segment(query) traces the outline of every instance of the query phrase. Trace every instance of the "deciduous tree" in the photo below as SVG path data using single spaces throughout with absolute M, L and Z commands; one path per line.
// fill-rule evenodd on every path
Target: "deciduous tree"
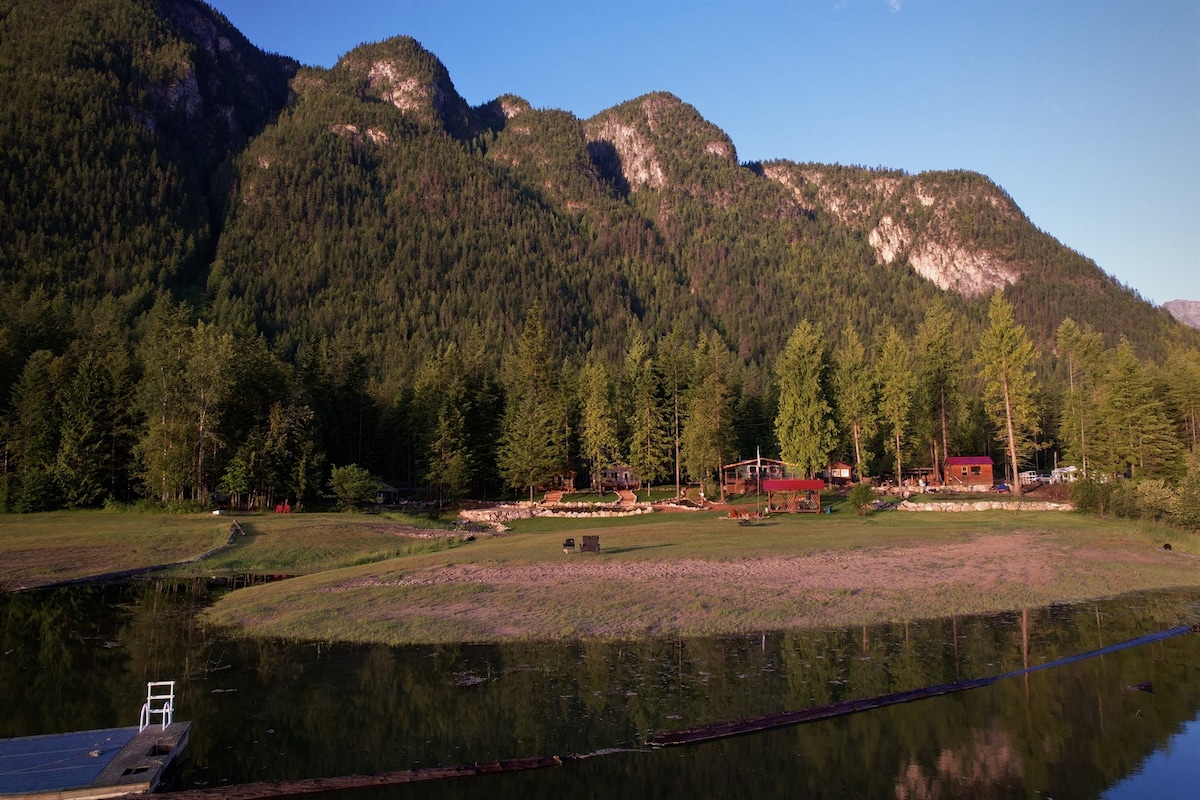
M 381 480 L 359 465 L 352 464 L 343 466 L 334 466 L 331 471 L 329 486 L 338 502 L 339 508 L 344 511 L 352 511 L 374 499 L 383 485 Z
M 828 397 L 828 353 L 823 341 L 808 320 L 803 320 L 795 328 L 774 367 L 779 389 L 779 406 L 774 425 L 783 460 L 798 467 L 808 476 L 819 473 L 828 464 L 829 454 L 834 447 L 836 430 Z
M 1070 318 L 1065 318 L 1056 331 L 1055 345 L 1061 369 L 1064 373 L 1065 394 L 1060 413 L 1059 442 L 1065 461 L 1078 466 L 1087 478 L 1090 464 L 1089 449 L 1093 444 L 1098 417 L 1097 404 L 1097 381 L 1101 367 L 1100 359 L 1103 349 L 1102 337 L 1088 326 L 1080 326 Z
M 836 413 L 842 428 L 851 441 L 856 473 L 860 478 L 866 474 L 866 463 L 870 456 L 866 448 L 866 440 L 873 436 L 877 428 L 877 396 L 876 377 L 857 331 L 853 326 L 848 326 L 834 352 L 833 383 L 833 394 Z
M 702 488 L 717 474 L 731 450 L 733 437 L 732 420 L 732 392 L 727 374 L 729 357 L 728 350 L 716 334 L 701 333 L 694 351 L 693 373 L 695 377 L 684 397 L 684 415 L 681 448 L 684 465 L 690 477 L 701 483 Z

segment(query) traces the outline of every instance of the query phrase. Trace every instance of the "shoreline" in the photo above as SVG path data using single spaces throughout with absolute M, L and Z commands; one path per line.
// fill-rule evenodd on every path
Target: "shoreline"
M 1164 589 L 1200 589 L 1200 536 L 1162 525 L 1059 512 L 996 510 L 969 514 L 879 513 L 864 517 L 835 510 L 831 515 L 794 515 L 739 526 L 716 512 L 579 520 L 537 518 L 513 522 L 513 531 L 500 536 L 462 537 L 429 520 L 399 515 L 318 514 L 238 516 L 244 535 L 230 538 L 229 521 L 200 516 L 158 517 L 78 512 L 0 518 L 0 587 L 85 583 L 157 564 L 175 564 L 154 574 L 168 580 L 280 573 L 297 577 L 225 593 L 201 613 L 201 621 L 241 638 L 404 644 L 617 640 L 789 631 L 1001 612 Z M 600 553 L 564 552 L 563 540 L 599 536 Z
M 1139 591 L 1200 588 L 1200 556 L 1165 551 L 1078 547 L 1037 532 L 966 535 L 958 542 L 823 551 L 813 554 L 725 559 L 704 558 L 605 560 L 569 555 L 567 561 L 506 564 L 476 562 L 423 565 L 381 564 L 314 575 L 253 589 L 251 594 L 223 597 L 202 613 L 202 620 L 240 636 L 403 645 L 555 640 L 637 640 L 667 636 L 728 635 L 900 622 L 1103 599 Z

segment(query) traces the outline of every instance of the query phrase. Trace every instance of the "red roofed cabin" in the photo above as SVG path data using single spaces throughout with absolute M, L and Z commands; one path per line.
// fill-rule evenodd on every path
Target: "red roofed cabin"
M 853 482 L 853 466 L 844 462 L 838 461 L 832 463 L 825 471 L 825 476 L 833 485 L 840 486 L 848 485 Z
M 993 469 L 993 463 L 990 457 L 982 456 L 964 456 L 946 458 L 945 479 L 944 483 L 947 487 L 956 488 L 990 487 L 994 484 Z
M 819 479 L 768 479 L 763 481 L 763 488 L 767 493 L 767 506 L 769 512 L 803 512 L 818 513 L 822 510 L 820 493 L 825 487 L 824 481 Z

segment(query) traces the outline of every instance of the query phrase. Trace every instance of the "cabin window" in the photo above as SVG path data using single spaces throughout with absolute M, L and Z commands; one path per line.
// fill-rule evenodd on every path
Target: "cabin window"
M 962 466 L 961 469 L 961 473 L 964 477 L 968 474 L 968 470 L 966 466 Z
M 981 471 L 981 466 L 976 465 L 970 467 L 970 471 L 972 476 L 977 476 L 981 475 L 982 469 Z

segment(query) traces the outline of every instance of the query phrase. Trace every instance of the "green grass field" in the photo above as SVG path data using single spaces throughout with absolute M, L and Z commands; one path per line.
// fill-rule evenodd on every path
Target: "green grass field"
M 659 513 L 625 518 L 533 519 L 516 522 L 509 533 L 475 539 L 413 537 L 437 522 L 389 515 L 302 514 L 238 516 L 245 533 L 210 557 L 171 568 L 175 575 L 286 574 L 303 577 L 227 593 L 203 615 L 207 622 L 250 636 L 399 643 L 710 634 L 888 621 L 1003 610 L 1178 586 L 1200 586 L 1200 543 L 1196 535 L 1163 526 L 1060 512 L 878 513 L 863 517 L 842 510 L 832 514 L 778 516 L 745 526 L 714 512 Z M 184 562 L 225 543 L 232 518 L 95 512 L 0 517 L 0 585 L 15 588 L 156 564 Z M 601 537 L 601 554 L 563 553 L 562 541 L 591 534 Z

